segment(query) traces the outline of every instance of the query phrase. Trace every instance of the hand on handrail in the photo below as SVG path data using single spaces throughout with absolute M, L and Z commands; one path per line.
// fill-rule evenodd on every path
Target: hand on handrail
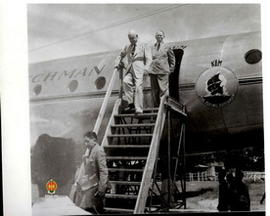
M 125 64 L 121 61 L 119 63 L 115 68 L 120 71 L 121 70 L 125 68 Z

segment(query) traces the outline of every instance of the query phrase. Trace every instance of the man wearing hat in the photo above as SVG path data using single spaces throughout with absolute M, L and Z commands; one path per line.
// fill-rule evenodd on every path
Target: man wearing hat
M 121 52 L 119 57 L 116 63 L 118 68 L 122 68 L 125 70 L 125 74 L 123 80 L 124 100 L 128 103 L 128 107 L 123 111 L 128 112 L 135 108 L 135 112 L 138 114 L 143 112 L 143 77 L 144 73 L 149 67 L 151 59 L 151 53 L 149 48 L 142 44 L 138 42 L 138 34 L 134 30 L 130 30 L 128 34 L 128 38 L 131 44 L 126 45 Z

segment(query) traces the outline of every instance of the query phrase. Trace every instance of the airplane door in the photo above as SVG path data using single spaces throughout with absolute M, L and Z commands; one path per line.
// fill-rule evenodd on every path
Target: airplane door
M 175 57 L 175 62 L 176 60 L 174 72 L 169 75 L 169 96 L 173 98 L 178 101 L 179 101 L 179 83 L 180 67 L 182 59 L 184 52 L 182 49 L 173 49 L 173 50 Z

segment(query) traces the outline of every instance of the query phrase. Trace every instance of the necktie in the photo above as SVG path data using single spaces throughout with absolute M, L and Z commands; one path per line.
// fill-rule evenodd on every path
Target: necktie
M 157 46 L 157 50 L 161 49 L 160 48 L 160 43 L 158 43 Z
M 131 51 L 132 57 L 134 55 L 136 47 L 136 44 L 134 44 Z

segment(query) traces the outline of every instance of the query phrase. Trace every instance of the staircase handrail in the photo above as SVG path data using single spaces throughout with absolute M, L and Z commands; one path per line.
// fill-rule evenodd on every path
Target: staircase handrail
M 110 81 L 109 85 L 107 89 L 106 94 L 103 101 L 101 108 L 99 112 L 98 117 L 95 124 L 93 131 L 97 134 L 98 134 L 100 127 L 104 117 L 107 105 L 112 92 L 115 81 L 116 78 L 118 73 L 118 69 L 116 67 L 113 72 L 112 77 Z
M 167 96 L 168 95 L 164 95 L 161 99 L 158 111 L 158 113 L 154 129 L 150 147 L 148 155 L 147 160 L 143 174 L 142 181 L 137 199 L 136 204 L 134 211 L 135 214 L 140 214 L 144 213 L 146 202 L 148 196 L 148 192 L 151 185 L 152 181 L 151 181 L 158 152 L 160 143 L 161 136 L 163 131 L 164 124 L 166 116 L 165 103 Z
M 111 126 L 114 120 L 114 116 L 118 113 L 119 107 L 121 104 L 121 98 L 118 98 L 115 102 L 114 107 L 112 111 L 111 118 L 110 116 L 109 123 L 108 122 L 107 127 L 104 134 L 101 144 L 102 147 L 106 146 L 107 145 L 108 145 L 107 135 L 111 134 Z

